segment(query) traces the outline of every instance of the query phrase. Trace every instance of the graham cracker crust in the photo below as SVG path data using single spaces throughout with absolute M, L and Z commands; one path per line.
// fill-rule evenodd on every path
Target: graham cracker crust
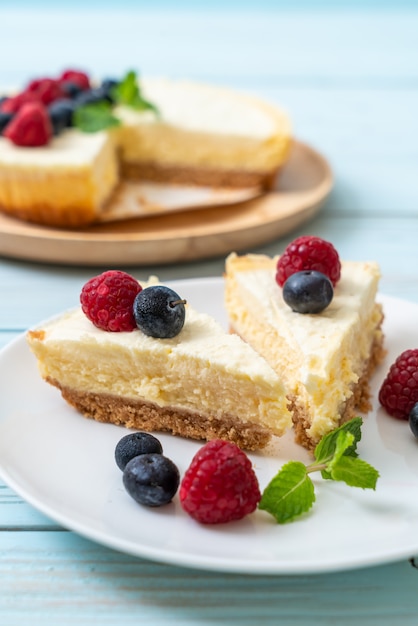
M 383 361 L 386 351 L 383 346 L 384 336 L 379 327 L 377 330 L 374 342 L 371 351 L 369 359 L 365 362 L 363 372 L 357 383 L 352 389 L 352 394 L 340 409 L 340 415 L 337 427 L 357 416 L 359 412 L 364 413 L 368 413 L 372 407 L 370 399 L 371 394 L 370 389 L 370 379 L 377 366 Z M 295 437 L 295 442 L 301 445 L 312 452 L 320 440 L 315 440 L 310 437 L 307 432 L 311 425 L 310 419 L 304 407 L 299 404 L 297 397 L 289 397 L 289 403 L 288 407 L 292 414 Z
M 259 424 L 239 422 L 231 416 L 221 419 L 171 407 L 163 407 L 140 400 L 119 397 L 108 394 L 97 394 L 89 392 L 84 392 L 61 386 L 59 382 L 47 377 L 47 382 L 59 388 L 64 399 L 86 417 L 94 419 L 100 422 L 122 425 L 131 429 L 158 432 L 168 432 L 174 435 L 197 440 L 206 441 L 217 438 L 233 442 L 241 448 L 248 450 L 259 450 L 267 445 L 271 437 L 270 431 Z
M 151 162 L 132 162 L 122 161 L 121 166 L 122 177 L 131 180 L 145 180 L 178 184 L 184 184 L 200 186 L 235 188 L 260 187 L 266 190 L 270 190 L 274 187 L 279 168 L 267 172 L 263 171 L 228 170 L 222 169 L 163 165 Z

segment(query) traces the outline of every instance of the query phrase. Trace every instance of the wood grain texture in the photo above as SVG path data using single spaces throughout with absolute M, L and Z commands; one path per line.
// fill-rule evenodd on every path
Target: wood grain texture
M 292 4 L 267 2 L 233 4 L 216 2 L 209 7 L 158 5 L 153 9 L 121 2 L 116 6 L 42 6 L 35 3 L 23 10 L 12 5 L 0 9 L 0 54 L 7 62 L 0 64 L 0 85 L 19 84 L 43 70 L 51 75 L 70 65 L 89 68 L 98 75 L 119 75 L 134 65 L 142 72 L 211 81 L 249 91 L 284 106 L 291 113 L 296 135 L 314 147 L 330 161 L 335 179 L 334 189 L 319 213 L 287 235 L 249 249 L 278 254 L 294 236 L 310 232 L 332 240 L 343 258 L 378 260 L 382 269 L 381 292 L 418 302 L 418 187 L 417 183 L 418 89 L 418 14 L 416 3 L 382 2 L 342 3 L 318 2 Z M 6 486 L 0 486 L 0 623 L 11 626 L 152 624 L 156 626 L 238 624 L 349 626 L 415 625 L 417 621 L 417 596 L 418 570 L 406 561 L 363 570 L 313 576 L 250 576 L 220 575 L 177 568 L 133 558 L 97 545 L 59 527 L 26 504 Z M 33 262 L 0 258 L 0 346 L 36 322 L 77 303 L 80 287 L 92 275 L 92 267 L 71 267 Z M 153 272 L 165 280 L 222 274 L 224 257 L 184 263 L 163 263 L 157 258 L 149 268 L 134 264 L 128 269 L 140 279 Z
M 19 533 L 14 531 L 0 535 L 0 581 L 0 615 L 12 616 L 7 626 L 29 623 L 34 626 L 49 624 L 69 625 L 75 623 L 103 625 L 149 623 L 159 626 L 167 624 L 243 625 L 252 626 L 256 623 L 276 624 L 344 626 L 358 622 L 365 626 L 372 624 L 391 626 L 396 622 L 406 626 L 416 624 L 416 606 L 410 602 L 415 593 L 418 571 L 408 562 L 333 575 L 301 576 L 295 577 L 221 575 L 179 568 L 133 558 L 104 548 L 65 531 L 49 533 L 46 546 L 44 532 L 30 531 Z M 391 579 L 391 594 L 387 592 L 386 582 Z

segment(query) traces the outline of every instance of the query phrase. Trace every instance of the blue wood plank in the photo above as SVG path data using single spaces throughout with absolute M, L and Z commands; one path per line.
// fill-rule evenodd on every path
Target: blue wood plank
M 0 615 L 5 616 L 7 626 L 58 624 L 65 626 L 72 624 L 127 624 L 148 623 L 158 626 L 164 624 L 221 624 L 225 626 L 240 624 L 251 626 L 255 623 L 327 626 L 347 626 L 357 622 L 365 626 L 376 624 L 391 626 L 396 623 L 407 626 L 416 624 L 418 571 L 407 561 L 381 567 L 340 573 L 292 577 L 282 576 L 239 576 L 189 570 L 141 560 L 107 549 L 67 532 L 0 533 Z
M 43 8 L 27 9 L 23 20 L 21 10 L 2 9 L 2 50 L 7 53 L 8 63 L 1 66 L 0 84 L 20 83 L 34 71 L 55 72 L 68 64 L 83 66 L 98 74 L 121 73 L 132 65 L 147 73 L 226 81 L 233 77 L 249 77 L 266 80 L 286 78 L 313 81 L 332 80 L 341 85 L 347 80 L 359 83 L 380 80 L 397 84 L 416 85 L 416 65 L 418 52 L 417 31 L 417 10 L 400 9 L 397 13 L 382 11 L 282 11 L 255 6 L 237 11 L 232 8 L 223 10 L 220 20 L 216 9 L 190 10 L 135 8 L 108 8 L 99 12 L 87 5 L 76 10 Z M 29 56 L 20 41 L 30 42 L 35 29 L 38 41 Z M 62 37 L 62 23 L 71 35 L 68 39 Z
M 57 529 L 61 527 L 39 512 L 20 498 L 15 492 L 6 485 L 0 481 L 0 531 L 6 531 L 15 530 L 19 528 L 27 530 L 40 529 Z
M 314 11 L 321 10 L 347 10 L 347 8 L 359 10 L 386 10 L 398 12 L 403 9 L 416 9 L 416 0 L 379 0 L 377 4 L 375 0 L 352 0 L 348 3 L 343 1 L 338 3 L 333 0 L 258 0 L 256 5 L 259 10 L 306 10 Z M 221 15 L 224 11 L 250 9 L 254 9 L 254 0 L 211 0 L 210 9 L 215 10 Z M 2 0 L 2 6 L 13 9 L 20 8 L 57 9 L 56 0 Z M 176 10 L 198 11 L 202 10 L 207 12 L 209 4 L 203 0 L 176 0 Z M 119 0 L 118 8 L 124 10 L 141 9 L 150 10 L 150 4 L 148 0 Z M 60 8 L 69 8 L 78 12 L 86 8 L 86 0 L 64 0 L 59 4 Z M 111 0 L 89 0 L 88 8 L 114 9 L 115 3 Z M 153 0 L 152 9 L 162 11 L 171 10 L 173 6 L 172 0 Z

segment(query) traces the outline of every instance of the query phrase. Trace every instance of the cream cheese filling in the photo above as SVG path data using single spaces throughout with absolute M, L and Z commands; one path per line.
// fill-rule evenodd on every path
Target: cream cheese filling
M 93 133 L 83 133 L 76 129 L 67 129 L 52 139 L 47 145 L 34 148 L 17 146 L 7 139 L 0 137 L 0 162 L 2 166 L 6 166 L 32 168 L 50 168 L 55 171 L 68 167 L 90 167 L 92 162 L 99 156 L 101 152 L 112 140 L 108 133 L 104 131 Z
M 172 406 L 218 417 L 236 416 L 243 422 L 252 421 L 268 427 L 276 434 L 280 435 L 291 426 L 291 418 L 286 406 L 286 399 L 282 383 L 267 363 L 237 337 L 225 333 L 212 318 L 187 307 L 185 326 L 179 335 L 172 339 L 156 339 L 145 336 L 139 329 L 129 333 L 112 333 L 99 330 L 86 318 L 79 308 L 47 324 L 42 330 L 29 333 L 29 343 L 38 359 L 42 376 L 58 381 L 62 385 L 82 391 L 111 394 L 133 399 L 141 399 L 162 406 Z
M 284 112 L 254 98 L 219 87 L 184 81 L 172 81 L 165 79 L 141 79 L 144 96 L 156 105 L 160 113 L 159 117 L 152 112 L 138 112 L 122 106 L 116 108 L 116 115 L 123 120 L 123 125 L 114 132 L 119 140 L 123 161 L 156 162 L 168 166 L 181 163 L 190 167 L 219 167 L 220 162 L 225 167 L 264 171 L 277 166 L 287 157 L 291 134 L 289 119 Z
M 287 116 L 282 112 L 251 96 L 222 87 L 183 80 L 173 80 L 162 78 L 149 78 L 145 77 L 140 80 L 142 94 L 159 109 L 162 118 L 167 125 L 180 128 L 186 131 L 192 132 L 224 135 L 228 137 L 245 137 L 260 140 L 266 139 L 276 132 L 280 124 L 284 133 L 289 131 L 289 124 Z M 143 124 L 154 123 L 156 118 L 152 112 L 139 114 Z M 119 112 L 124 115 L 124 119 L 130 119 L 135 120 L 138 116 L 131 108 Z

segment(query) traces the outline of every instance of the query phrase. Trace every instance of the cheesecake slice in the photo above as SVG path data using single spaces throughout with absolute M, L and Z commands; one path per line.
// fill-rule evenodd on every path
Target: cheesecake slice
M 0 210 L 27 221 L 62 227 L 76 227 L 94 222 L 115 189 L 119 179 L 119 168 L 114 140 L 108 132 L 100 132 L 89 134 L 73 129 L 68 129 L 52 139 L 48 145 L 36 148 L 15 146 L 5 138 L 0 137 Z
M 106 332 L 95 327 L 80 309 L 75 309 L 29 332 L 27 338 L 31 349 L 36 356 L 42 377 L 60 390 L 66 401 L 86 416 L 101 421 L 149 431 L 166 431 L 176 435 L 201 440 L 220 438 L 236 442 L 240 447 L 252 450 L 264 447 L 273 435 L 281 435 L 291 427 L 291 418 L 281 380 L 264 359 L 238 337 L 227 333 L 208 315 L 198 313 L 187 305 L 185 324 L 180 333 L 172 339 L 157 339 L 147 336 L 138 329 L 131 332 Z
M 277 259 L 261 255 L 231 255 L 226 259 L 225 284 L 225 301 L 232 331 L 236 333 L 264 357 L 284 383 L 293 419 L 296 441 L 311 450 L 324 435 L 360 412 L 364 413 L 371 409 L 369 381 L 373 371 L 384 355 L 381 325 L 383 317 L 381 305 L 375 302 L 380 272 L 376 262 L 341 262 L 341 277 L 335 288 L 333 300 L 321 314 L 303 314 L 294 312 L 283 300 L 282 291 L 275 279 Z

